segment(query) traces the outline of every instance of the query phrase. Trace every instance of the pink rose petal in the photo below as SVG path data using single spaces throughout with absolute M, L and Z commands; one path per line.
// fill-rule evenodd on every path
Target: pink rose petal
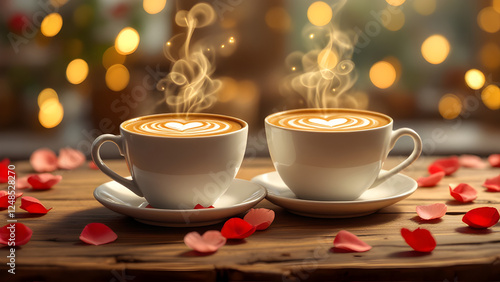
M 473 228 L 479 229 L 488 228 L 496 224 L 500 220 L 500 215 L 497 209 L 493 207 L 479 207 L 481 208 L 476 208 L 469 211 L 463 216 L 462 221 L 468 225 Z
M 29 212 L 29 213 L 38 214 L 45 214 L 53 208 L 51 208 L 47 209 L 39 200 L 33 197 L 27 196 L 21 198 L 21 204 L 20 208 L 25 210 Z
M 459 162 L 461 166 L 470 168 L 483 169 L 487 167 L 488 166 L 486 162 L 483 161 L 479 156 L 473 155 L 468 155 L 464 154 L 466 155 L 461 155 L 459 158 Z
M 205 253 L 211 253 L 217 251 L 220 247 L 224 246 L 227 240 L 224 236 L 222 236 L 221 232 L 215 230 L 211 230 L 205 232 L 202 236 L 197 232 L 191 232 L 187 234 L 184 238 L 184 243 L 189 247 L 194 250 L 198 252 Z
M 483 182 L 483 187 L 487 188 L 487 191 L 494 192 L 500 192 L 500 175 L 497 176 L 497 177 L 486 179 L 484 183 Z
M 417 228 L 416 230 L 412 231 L 406 228 L 401 228 L 401 234 L 407 244 L 411 247 L 416 251 L 421 252 L 432 252 L 436 246 L 436 242 L 429 230 L 421 228 Z
M 10 205 L 11 207 L 11 203 L 10 203 L 13 197 L 11 195 L 11 199 L 9 199 L 9 195 L 8 191 L 3 190 L 1 191 L 0 192 L 0 209 L 7 209 Z M 16 193 L 14 196 L 14 203 L 15 201 L 15 200 L 23 195 L 23 193 Z
M 28 182 L 28 177 L 30 176 L 23 176 L 25 177 L 16 178 L 16 189 L 23 189 L 30 188 L 31 186 Z
M 14 247 L 9 245 L 9 241 L 12 231 L 13 229 L 15 233 L 14 246 L 18 246 L 24 245 L 29 242 L 32 236 L 33 231 L 28 227 L 22 223 L 19 222 L 15 223 L 9 223 L 0 228 L 0 244 L 8 245 Z
M 30 158 L 30 163 L 34 170 L 38 172 L 51 172 L 56 170 L 58 166 L 57 165 L 57 157 L 55 153 L 51 150 L 47 148 L 43 148 L 37 150 L 33 152 Z
M 355 235 L 345 230 L 340 230 L 342 231 L 339 231 L 333 242 L 334 247 L 340 249 L 352 252 L 365 252 L 371 249 L 372 247 L 361 240 Z
M 250 209 L 250 211 L 244 216 L 243 220 L 244 220 L 249 223 L 256 227 L 256 230 L 264 230 L 268 228 L 274 220 L 275 216 L 275 215 L 274 211 L 269 209 L 263 208 L 259 208 L 257 209 Z
M 434 203 L 436 204 L 426 205 L 421 205 L 416 207 L 416 211 L 419 217 L 424 220 L 430 220 L 439 218 L 443 217 L 446 213 L 447 209 L 446 205 L 442 203 Z
M 433 187 L 437 185 L 442 179 L 445 175 L 445 173 L 444 171 L 441 171 L 434 173 L 429 176 L 425 177 L 421 177 L 417 179 L 418 186 L 421 187 Z
M 457 156 L 451 156 L 453 157 L 446 158 L 442 158 L 435 161 L 428 167 L 429 174 L 433 174 L 440 171 L 444 171 L 447 176 L 452 174 L 459 169 L 460 165 L 459 160 Z
M 28 177 L 28 182 L 32 187 L 33 189 L 38 190 L 46 190 L 52 188 L 53 186 L 61 181 L 62 177 L 61 175 L 55 175 L 48 173 L 41 173 L 43 174 L 38 174 L 32 175 Z
M 465 203 L 474 201 L 477 197 L 477 192 L 473 187 L 469 185 L 464 183 L 461 183 L 457 185 L 450 185 L 449 187 L 450 195 L 458 201 Z
M 100 245 L 109 243 L 115 241 L 117 238 L 117 234 L 110 229 L 109 227 L 104 224 L 100 223 L 91 223 L 86 225 L 80 235 L 80 240 L 88 244 L 96 245 Z
M 493 154 L 488 157 L 488 161 L 492 167 L 500 167 L 500 154 Z
M 77 150 L 67 147 L 69 148 L 63 148 L 59 150 L 59 156 L 57 162 L 58 167 L 61 169 L 65 169 L 69 170 L 74 169 L 80 166 L 84 163 L 85 163 L 86 159 L 85 155 L 81 152 Z

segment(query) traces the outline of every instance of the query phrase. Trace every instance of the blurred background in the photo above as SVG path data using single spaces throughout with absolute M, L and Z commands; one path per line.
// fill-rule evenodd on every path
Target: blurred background
M 214 106 L 204 111 L 240 117 L 249 122 L 251 129 L 247 152 L 248 156 L 266 156 L 267 152 L 263 127 L 265 115 L 281 110 L 304 107 L 304 98 L 283 87 L 284 82 L 296 69 L 286 63 L 288 55 L 295 51 L 307 52 L 316 34 L 308 32 L 318 19 L 335 22 L 337 27 L 355 37 L 352 54 L 357 80 L 348 93 L 356 102 L 352 107 L 383 112 L 395 118 L 395 128 L 406 126 L 413 128 L 421 135 L 424 143 L 424 155 L 451 154 L 471 154 L 486 155 L 500 151 L 500 0 L 463 1 L 459 0 L 349 0 L 338 14 L 329 15 L 315 1 L 303 0 L 209 0 L 218 18 L 213 25 L 195 30 L 193 41 L 215 50 L 215 71 L 212 76 L 224 82 Z M 48 147 L 54 150 L 67 146 L 79 149 L 88 156 L 93 139 L 103 133 L 118 133 L 119 124 L 125 120 L 142 115 L 170 111 L 164 101 L 164 93 L 156 89 L 156 84 L 169 73 L 171 63 L 164 55 L 164 47 L 173 36 L 186 30 L 174 24 L 175 13 L 183 8 L 187 10 L 200 1 L 140 0 L 46 0 L 24 1 L 2 0 L 0 7 L 0 158 L 25 159 L 37 148 Z M 401 141 L 395 149 L 395 153 L 403 153 L 412 147 L 410 141 Z M 109 157 L 119 156 L 112 145 L 106 150 Z M 325 1 L 331 7 L 339 1 Z

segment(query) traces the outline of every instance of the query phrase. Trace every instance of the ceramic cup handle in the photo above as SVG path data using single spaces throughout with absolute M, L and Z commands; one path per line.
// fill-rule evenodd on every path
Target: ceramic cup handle
M 103 134 L 95 139 L 92 145 L 91 150 L 91 154 L 94 162 L 100 170 L 114 180 L 127 188 L 139 196 L 143 198 L 143 194 L 137 186 L 133 180 L 126 179 L 115 172 L 108 167 L 103 161 L 100 156 L 100 149 L 101 145 L 107 142 L 111 142 L 115 144 L 119 149 L 121 155 L 123 156 L 123 140 L 122 136 L 118 135 L 107 134 Z
M 402 128 L 392 132 L 391 138 L 389 146 L 389 150 L 393 150 L 392 149 L 397 141 L 397 140 L 403 136 L 408 136 L 412 138 L 414 143 L 414 148 L 412 152 L 409 157 L 395 167 L 388 171 L 383 171 L 379 174 L 374 183 L 371 187 L 372 188 L 377 186 L 392 176 L 396 174 L 402 170 L 407 167 L 412 163 L 420 156 L 422 149 L 422 142 L 420 137 L 414 130 L 407 128 Z

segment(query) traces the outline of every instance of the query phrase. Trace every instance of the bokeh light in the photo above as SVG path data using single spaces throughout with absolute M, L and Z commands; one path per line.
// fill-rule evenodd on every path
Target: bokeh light
M 123 55 L 127 55 L 133 53 L 138 47 L 140 41 L 140 37 L 137 31 L 134 29 L 130 27 L 125 27 L 127 28 L 122 29 L 117 36 L 115 42 L 115 48 L 117 52 Z
M 421 51 L 422 55 L 426 61 L 432 64 L 439 64 L 443 62 L 447 57 L 450 51 L 450 45 L 448 41 L 443 35 L 436 34 L 427 38 L 423 43 L 421 47 Z
M 387 20 L 382 21 L 383 26 L 387 29 L 391 31 L 397 31 L 401 29 L 404 26 L 405 22 L 405 14 L 402 12 L 404 11 L 400 11 L 396 13 L 392 12 L 394 13 L 387 12 L 391 15 Z M 394 10 L 397 8 L 393 8 Z
M 472 89 L 477 90 L 483 87 L 483 86 L 485 82 L 485 77 L 483 73 L 479 70 L 475 69 L 471 69 L 466 72 L 465 76 L 465 80 L 468 86 Z
M 307 13 L 308 20 L 314 25 L 319 26 L 324 26 L 330 22 L 332 18 L 332 10 L 330 6 L 326 3 L 322 1 L 318 1 L 313 3 L 309 6 Z
M 440 99 L 439 104 L 439 112 L 442 117 L 446 119 L 454 119 L 459 116 L 462 110 L 462 103 L 461 101 L 456 95 L 452 94 L 446 94 Z
M 114 47 L 115 46 L 110 46 L 104 53 L 102 58 L 102 62 L 103 66 L 107 69 L 113 65 L 118 64 L 124 64 L 125 60 L 126 60 L 126 56 L 118 53 Z
M 499 13 L 500 13 L 500 0 L 493 0 L 492 2 L 492 6 L 495 11 Z
M 145 11 L 149 14 L 156 14 L 162 11 L 164 8 L 166 4 L 166 0 L 143 0 L 143 7 Z
M 58 34 L 61 29 L 63 24 L 63 20 L 60 14 L 56 13 L 53 13 L 46 15 L 44 19 L 42 21 L 40 28 L 43 35 L 47 37 L 52 37 Z
M 486 44 L 480 49 L 479 55 L 482 65 L 491 70 L 494 70 L 500 67 L 500 47 L 495 43 L 491 42 Z
M 265 15 L 265 21 L 267 25 L 268 26 L 273 29 L 282 32 L 290 30 L 291 26 L 291 18 L 287 11 L 284 8 L 280 7 L 273 7 L 268 10 Z
M 392 6 L 399 6 L 403 4 L 406 0 L 386 0 L 387 3 Z
M 52 6 L 56 8 L 60 7 L 67 3 L 69 1 L 67 0 L 51 0 L 49 1 Z
M 73 17 L 73 21 L 75 25 L 81 28 L 84 28 L 89 26 L 92 21 L 94 14 L 94 10 L 92 6 L 87 4 L 83 4 L 74 10 Z
M 481 97 L 483 102 L 489 109 L 494 110 L 500 109 L 500 88 L 496 85 L 488 85 L 488 86 L 484 88 L 481 94 Z
M 40 107 L 46 102 L 50 100 L 52 100 L 59 101 L 57 93 L 54 89 L 50 88 L 45 88 L 39 93 L 37 101 L 39 107 Z
M 500 30 L 500 14 L 492 7 L 487 7 L 485 8 L 484 8 L 478 13 L 477 20 L 479 27 L 483 30 L 490 33 L 495 33 Z
M 430 15 L 434 13 L 436 9 L 436 0 L 416 0 L 418 1 L 413 1 L 413 7 L 416 12 L 420 14 L 425 16 Z
M 60 124 L 62 120 L 64 115 L 64 111 L 61 103 L 57 100 L 53 99 L 49 99 L 43 103 L 40 107 L 38 118 L 41 125 L 46 128 L 53 128 Z
M 319 53 L 317 58 L 317 62 L 321 69 L 333 69 L 338 63 L 338 57 L 335 51 L 335 50 L 325 48 Z
M 396 79 L 397 75 L 396 70 L 392 64 L 386 61 L 379 61 L 370 68 L 369 75 L 371 81 L 377 88 L 384 89 L 388 88 L 393 85 Z
M 75 59 L 69 63 L 66 70 L 66 76 L 68 81 L 73 84 L 79 84 L 83 82 L 86 78 L 88 74 L 89 70 L 89 68 L 87 62 L 82 59 Z
M 106 84 L 108 88 L 114 91 L 120 91 L 126 88 L 128 84 L 130 79 L 130 75 L 128 70 L 124 65 L 120 64 L 115 64 L 108 68 L 106 72 L 105 78 Z

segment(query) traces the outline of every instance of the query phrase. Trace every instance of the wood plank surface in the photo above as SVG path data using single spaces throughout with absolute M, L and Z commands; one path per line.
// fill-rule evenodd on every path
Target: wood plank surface
M 500 168 L 489 168 L 481 170 L 462 168 L 433 188 L 420 188 L 408 198 L 369 216 L 347 219 L 318 219 L 295 215 L 265 200 L 256 206 L 273 209 L 276 213 L 275 221 L 268 230 L 257 232 L 243 241 L 230 242 L 213 255 L 200 256 L 183 244 L 183 236 L 190 231 L 220 230 L 222 223 L 206 227 L 174 228 L 145 225 L 130 218 L 107 209 L 95 200 L 92 193 L 95 188 L 110 179 L 99 171 L 83 166 L 75 170 L 54 172 L 63 176 L 63 180 L 51 190 L 43 191 L 23 190 L 24 195 L 34 196 L 53 209 L 46 216 L 32 215 L 17 208 L 16 219 L 33 229 L 33 237 L 29 243 L 16 249 L 16 275 L 8 274 L 6 264 L 9 247 L 0 248 L 0 281 L 156 281 L 160 280 L 211 281 L 263 280 L 280 281 L 355 280 L 432 280 L 436 281 L 487 280 L 500 280 L 500 224 L 486 230 L 469 229 L 462 221 L 462 216 L 470 209 L 483 206 L 500 207 L 500 193 L 487 192 L 481 185 L 485 179 L 500 175 Z M 405 243 L 400 234 L 401 227 L 412 229 L 419 227 L 429 229 L 437 240 L 437 247 L 431 254 L 416 253 Z M 92 222 L 101 222 L 112 228 L 118 235 L 117 241 L 106 245 L 92 246 L 82 243 L 78 238 L 84 226 Z M 334 236 L 342 229 L 350 231 L 372 246 L 373 250 L 363 253 L 342 253 L 332 250 Z M 237 178 L 250 179 L 257 175 L 274 170 L 271 161 L 265 158 L 245 159 Z M 466 182 L 478 190 L 478 199 L 471 204 L 460 204 L 449 196 L 448 184 Z M 415 211 L 416 206 L 435 202 L 447 203 L 449 212 L 441 219 L 428 222 L 419 220 Z M 427 175 L 426 168 L 434 158 L 423 157 L 403 173 L 415 179 Z M 26 162 L 15 163 L 18 177 L 32 173 L 30 165 Z M 127 176 L 126 164 L 121 160 L 108 161 L 110 167 Z M 390 168 L 402 159 L 398 157 L 390 157 L 385 168 Z M 0 226 L 7 224 L 7 211 L 1 211 Z

